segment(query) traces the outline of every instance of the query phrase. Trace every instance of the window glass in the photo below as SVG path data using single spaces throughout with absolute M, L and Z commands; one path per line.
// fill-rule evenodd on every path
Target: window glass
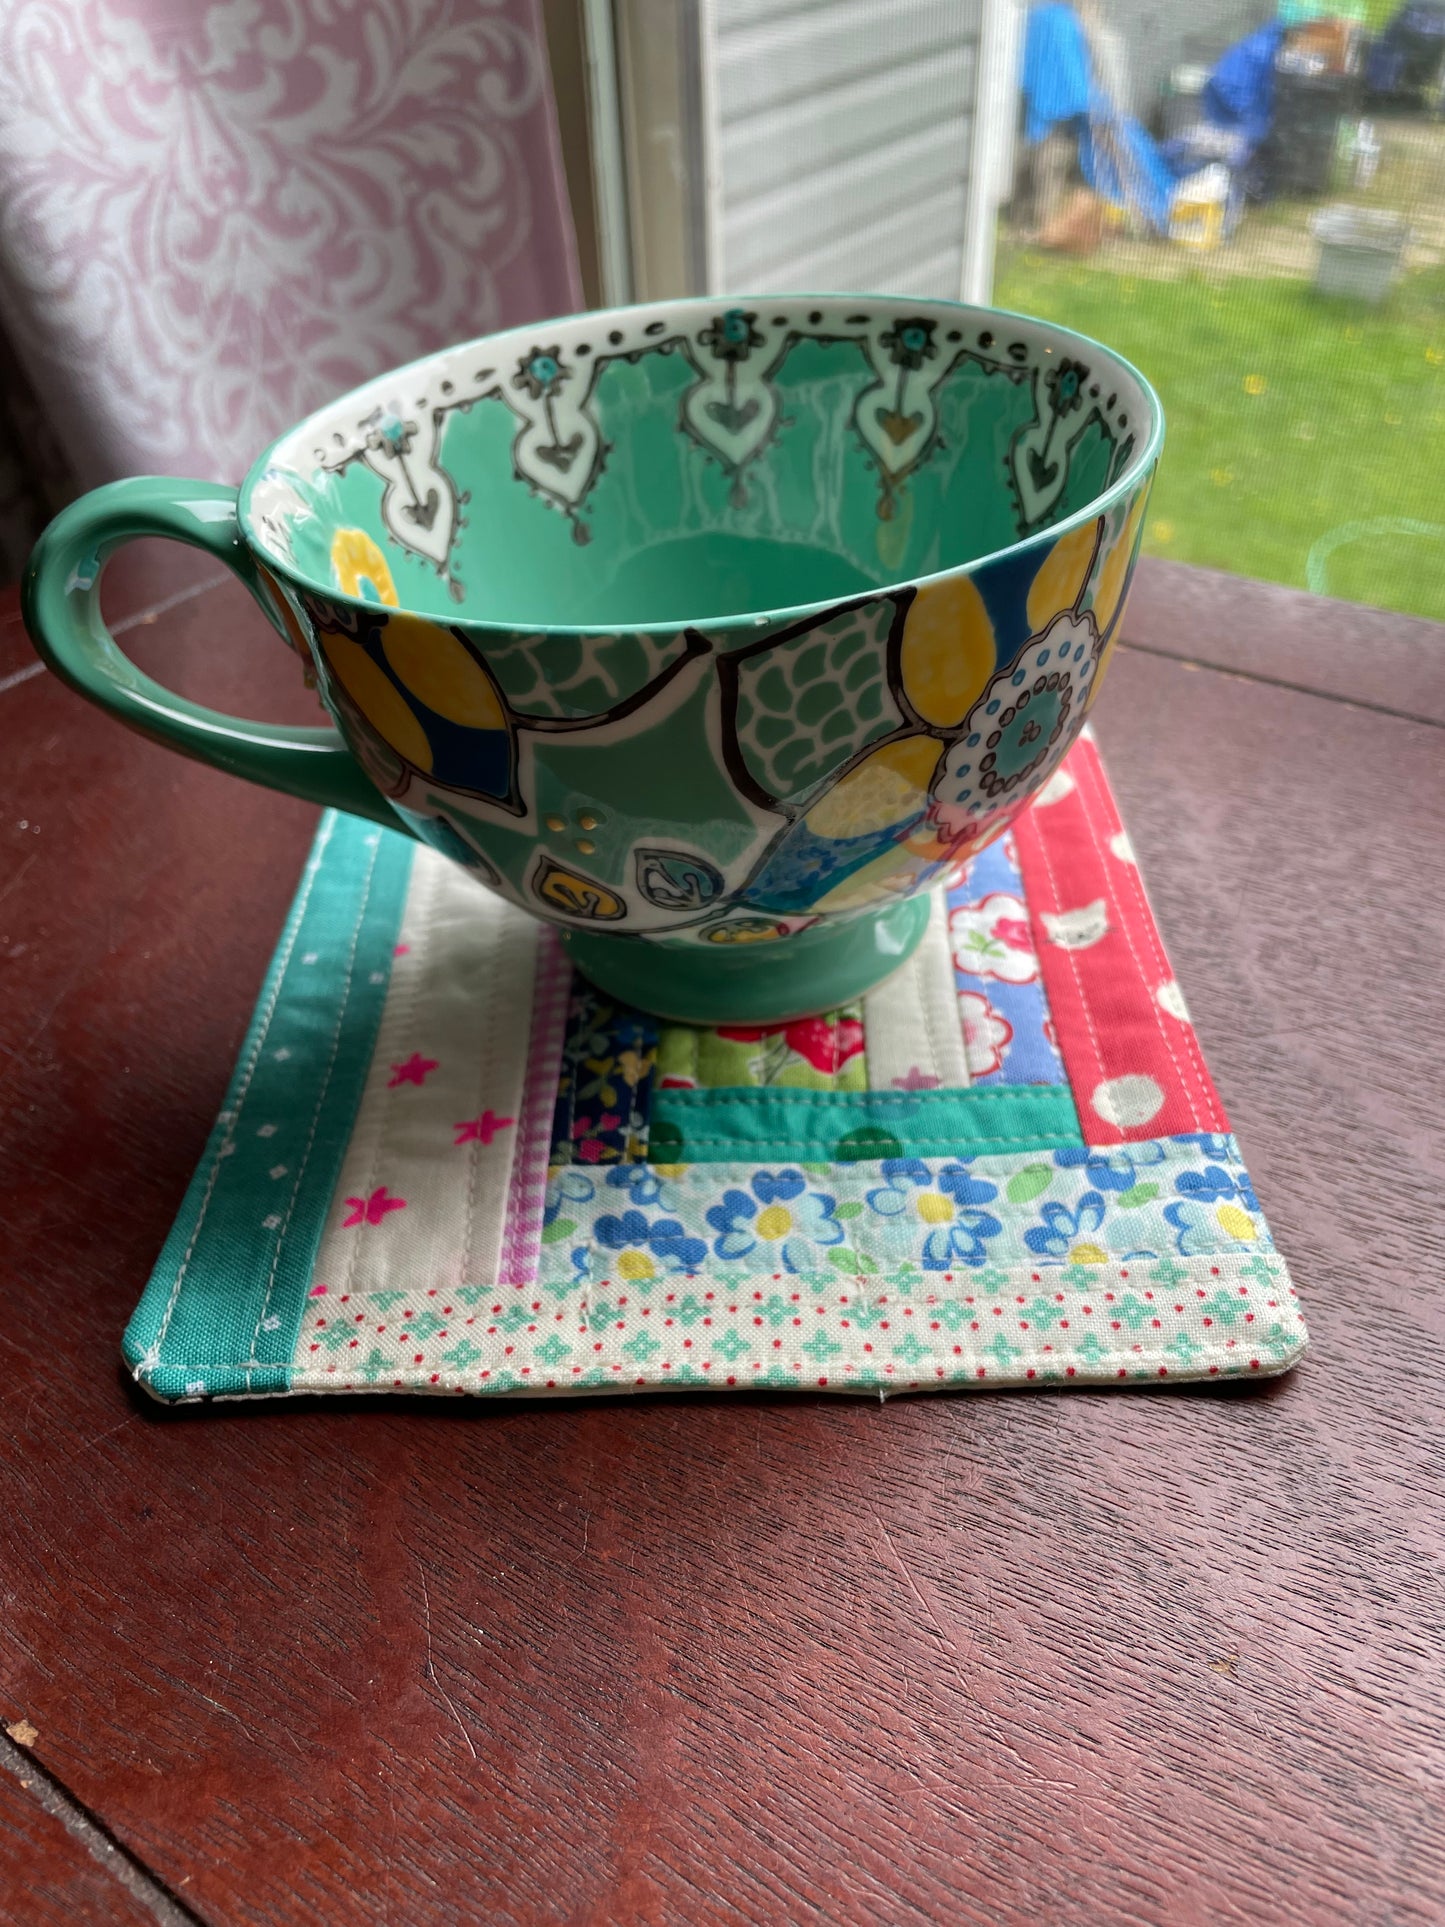
M 1019 74 L 1020 124 L 1007 199 L 1000 215 L 994 289 L 999 304 L 1065 322 L 1114 345 L 1152 378 L 1165 403 L 1169 439 L 1145 545 L 1151 553 L 1442 619 L 1445 612 L 1445 0 L 1348 0 L 1329 10 L 1289 0 L 1275 14 L 1197 0 L 1039 0 L 1029 9 Z

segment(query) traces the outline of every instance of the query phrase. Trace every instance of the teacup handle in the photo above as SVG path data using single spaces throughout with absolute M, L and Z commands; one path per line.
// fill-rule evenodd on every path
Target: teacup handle
M 275 620 L 261 595 L 255 563 L 240 534 L 237 489 L 207 482 L 139 476 L 99 487 L 62 511 L 43 533 L 30 556 L 22 592 L 23 617 L 34 647 L 52 670 L 88 700 L 157 743 L 266 787 L 406 829 L 352 757 L 337 729 L 269 724 L 242 719 L 192 703 L 148 677 L 127 658 L 101 619 L 98 586 L 105 560 L 122 543 L 143 536 L 169 537 L 215 555 L 247 586 L 274 628 Z

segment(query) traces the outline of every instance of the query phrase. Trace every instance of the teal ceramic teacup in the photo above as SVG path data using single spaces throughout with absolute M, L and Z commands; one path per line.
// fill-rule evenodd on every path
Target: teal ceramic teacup
M 575 961 L 607 991 L 677 1019 L 766 1022 L 837 1006 L 895 969 L 923 933 L 929 892 L 1004 828 L 1067 752 L 1098 690 L 1120 618 L 1163 431 L 1158 401 L 1138 373 L 1106 349 L 1056 327 L 947 303 L 871 297 L 788 297 L 727 304 L 695 299 L 571 318 L 496 335 L 429 358 L 358 389 L 283 436 L 234 489 L 145 478 L 100 488 L 61 514 L 36 547 L 26 584 L 26 622 L 43 657 L 90 699 L 156 740 L 259 782 L 405 828 L 529 911 L 561 926 Z M 108 552 L 136 535 L 171 535 L 226 560 L 312 669 L 336 729 L 281 730 L 195 708 L 131 666 L 99 620 L 96 582 Z

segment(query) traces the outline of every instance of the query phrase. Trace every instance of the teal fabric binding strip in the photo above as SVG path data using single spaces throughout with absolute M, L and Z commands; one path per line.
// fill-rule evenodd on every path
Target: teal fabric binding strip
M 734 1162 L 751 1158 L 826 1162 L 900 1156 L 962 1156 L 1082 1145 L 1079 1116 L 1067 1085 L 863 1093 L 810 1091 L 778 1087 L 743 1089 L 659 1089 L 653 1093 L 648 1154 L 653 1163 Z
M 125 1356 L 139 1383 L 162 1399 L 285 1391 L 320 1236 L 367 1075 L 385 998 L 415 847 L 409 838 L 327 811 L 279 943 L 222 1111 L 124 1343 Z

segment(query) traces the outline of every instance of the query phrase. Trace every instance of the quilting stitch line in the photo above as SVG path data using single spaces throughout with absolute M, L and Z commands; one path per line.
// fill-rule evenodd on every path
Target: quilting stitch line
M 318 830 L 317 840 L 287 932 L 285 946 L 270 989 L 266 1010 L 239 1088 L 226 1137 L 216 1148 L 207 1187 L 157 1334 L 148 1350 L 158 1356 L 165 1340 L 200 1233 L 214 1195 L 226 1146 L 234 1142 L 236 1128 L 279 1001 L 280 993 L 316 879 L 329 848 L 336 821 L 335 812 L 327 811 Z
M 307 1138 L 283 1222 L 275 1236 L 275 1248 L 265 1295 L 252 1338 L 252 1359 L 240 1369 L 260 1369 L 268 1363 L 255 1358 L 255 1351 L 261 1329 L 268 1314 L 282 1251 L 307 1168 L 335 1066 L 345 1017 L 350 1001 L 359 936 L 369 901 L 380 848 L 380 833 L 370 841 L 371 851 L 359 907 L 355 918 L 348 948 L 345 980 L 330 1047 Z

